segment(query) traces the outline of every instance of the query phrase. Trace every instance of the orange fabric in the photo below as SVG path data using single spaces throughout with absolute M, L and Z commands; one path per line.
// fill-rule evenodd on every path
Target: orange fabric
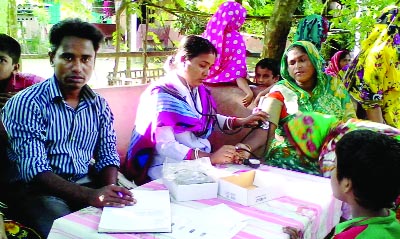
M 284 103 L 284 96 L 280 93 L 282 92 L 275 91 L 277 92 L 272 92 L 268 94 L 268 97 L 271 97 L 276 99 L 282 102 L 283 104 L 280 116 L 280 119 L 282 119 L 288 116 L 287 109 Z

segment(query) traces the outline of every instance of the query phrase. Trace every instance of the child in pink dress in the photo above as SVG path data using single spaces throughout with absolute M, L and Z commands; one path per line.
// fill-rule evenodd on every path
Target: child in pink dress
M 236 82 L 239 88 L 243 90 L 246 94 L 242 101 L 243 105 L 246 107 L 250 104 L 253 98 L 253 93 L 247 82 L 246 49 L 244 39 L 238 31 L 245 21 L 247 11 L 240 3 L 228 1 L 220 5 L 217 11 L 209 21 L 203 36 L 211 42 L 216 48 L 218 52 L 217 58 L 213 66 L 211 67 L 208 78 L 206 80 L 207 83 L 221 83 Z

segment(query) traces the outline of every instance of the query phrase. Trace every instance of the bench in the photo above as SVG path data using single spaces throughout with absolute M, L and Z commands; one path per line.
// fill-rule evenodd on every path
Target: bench
M 121 165 L 125 162 L 126 153 L 129 145 L 131 135 L 134 125 L 138 103 L 141 93 L 147 88 L 148 84 L 143 85 L 127 86 L 104 88 L 96 89 L 94 90 L 106 99 L 114 115 L 114 125 L 117 136 L 117 147 L 118 153 L 121 159 Z M 222 85 L 220 86 L 207 86 L 210 90 L 213 97 L 216 103 L 218 113 L 229 116 L 244 117 L 248 116 L 254 106 L 253 104 L 246 108 L 242 107 L 241 100 L 246 94 L 236 86 L 230 85 Z M 241 141 L 245 135 L 249 132 L 249 129 L 243 129 L 238 134 L 232 135 L 227 135 L 215 130 L 209 138 L 215 150 L 225 144 L 229 144 L 233 145 Z M 252 89 L 255 95 L 264 88 L 254 87 Z

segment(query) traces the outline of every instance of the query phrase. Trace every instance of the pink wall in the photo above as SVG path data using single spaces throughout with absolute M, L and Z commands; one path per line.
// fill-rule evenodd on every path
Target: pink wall
M 132 130 L 134 125 L 139 98 L 142 92 L 146 89 L 148 85 L 147 84 L 143 85 L 129 86 L 113 87 L 97 89 L 94 90 L 104 97 L 107 101 L 114 115 L 114 127 L 116 131 L 117 135 L 117 149 L 121 159 L 121 163 L 123 163 L 125 159 L 126 154 L 129 143 Z

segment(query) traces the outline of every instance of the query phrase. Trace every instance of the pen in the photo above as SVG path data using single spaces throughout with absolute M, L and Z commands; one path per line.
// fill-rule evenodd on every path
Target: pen
M 118 196 L 122 198 L 124 196 L 123 193 L 119 192 L 117 192 Z

